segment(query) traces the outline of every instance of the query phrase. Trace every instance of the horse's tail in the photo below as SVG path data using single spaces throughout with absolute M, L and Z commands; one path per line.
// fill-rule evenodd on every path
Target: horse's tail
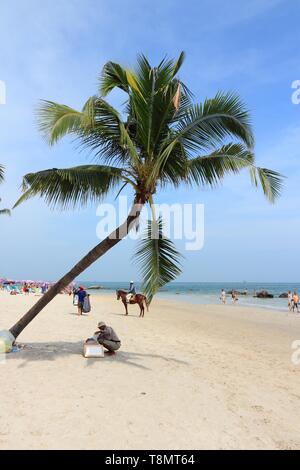
M 146 296 L 144 296 L 145 306 L 146 304 L 147 311 L 149 311 L 150 302 L 148 300 Z

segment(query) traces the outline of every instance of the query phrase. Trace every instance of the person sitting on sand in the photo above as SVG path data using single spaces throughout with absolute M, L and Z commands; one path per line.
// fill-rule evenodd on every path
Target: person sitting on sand
M 83 308 L 84 300 L 87 294 L 83 287 L 81 285 L 77 293 L 78 299 L 78 306 L 77 304 L 78 310 L 78 315 L 82 315 L 83 311 Z
M 299 297 L 297 293 L 295 292 L 294 291 L 293 298 L 293 304 L 292 308 L 294 313 L 296 307 L 297 313 L 299 313 L 298 303 L 299 301 Z
M 115 332 L 112 327 L 107 326 L 104 322 L 99 322 L 98 325 L 99 331 L 94 332 L 94 337 L 98 342 L 98 343 L 102 345 L 107 349 L 109 353 L 114 354 L 116 350 L 120 348 L 121 344 L 120 340 Z
M 131 280 L 130 283 L 128 294 L 126 295 L 127 303 L 129 303 L 133 296 L 136 295 L 136 290 L 134 284 L 133 280 L 132 282 Z

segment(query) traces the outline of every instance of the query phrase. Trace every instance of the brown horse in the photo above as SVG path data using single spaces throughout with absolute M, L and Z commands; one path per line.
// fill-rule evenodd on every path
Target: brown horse
M 138 304 L 140 308 L 140 317 L 144 317 L 144 313 L 145 309 L 144 306 L 146 306 L 148 312 L 149 308 L 149 304 L 145 295 L 141 294 L 136 294 L 134 295 L 133 295 L 129 302 L 131 304 Z M 116 290 L 117 300 L 121 299 L 126 311 L 125 315 L 128 315 L 127 300 L 126 296 L 128 295 L 128 292 L 124 290 Z

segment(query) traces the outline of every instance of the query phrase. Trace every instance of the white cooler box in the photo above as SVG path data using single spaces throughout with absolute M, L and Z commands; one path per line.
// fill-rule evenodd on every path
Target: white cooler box
M 95 341 L 96 342 L 88 342 L 84 344 L 83 352 L 83 356 L 86 358 L 103 358 L 104 356 L 104 349 L 102 345 Z

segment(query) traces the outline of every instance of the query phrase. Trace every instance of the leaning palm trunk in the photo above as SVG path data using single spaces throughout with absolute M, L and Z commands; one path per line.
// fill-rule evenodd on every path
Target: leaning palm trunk
M 22 331 L 54 297 L 66 287 L 78 276 L 126 236 L 139 216 L 143 205 L 142 203 L 136 203 L 132 208 L 125 222 L 107 237 L 97 245 L 85 256 L 66 274 L 48 290 L 34 306 L 9 330 L 16 340 Z

